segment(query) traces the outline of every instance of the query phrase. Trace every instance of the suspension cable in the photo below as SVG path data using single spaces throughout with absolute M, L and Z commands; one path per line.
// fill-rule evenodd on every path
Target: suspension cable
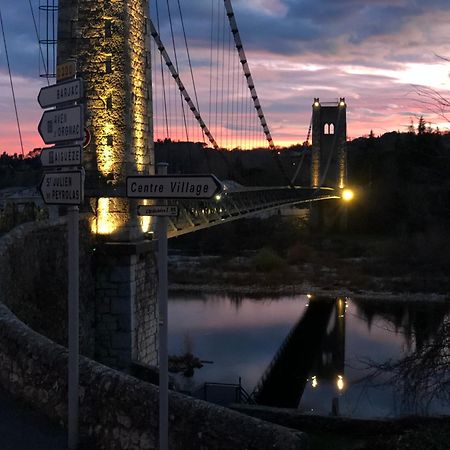
M 198 122 L 214 148 L 218 148 L 218 145 L 208 128 L 204 122 L 199 112 L 194 104 L 185 87 L 182 82 L 178 73 L 174 67 L 172 62 L 161 40 L 159 35 L 154 26 L 153 22 L 149 19 L 151 35 L 155 41 L 160 52 L 167 66 L 179 89 L 185 100 L 188 104 L 190 109 L 194 115 Z
M 196 86 L 191 60 L 189 49 L 188 45 L 186 32 L 184 22 L 183 15 L 181 7 L 180 0 L 178 0 L 178 6 L 180 17 L 182 28 L 185 44 L 188 61 L 191 77 L 196 105 L 199 112 L 200 112 L 200 107 L 197 92 Z M 203 129 L 202 130 L 203 139 L 204 141 L 204 136 Z
M 169 131 L 168 116 L 167 105 L 166 92 L 165 83 L 164 70 L 162 60 L 163 62 L 163 57 L 161 53 L 160 54 L 160 68 L 161 76 L 163 91 L 164 116 L 165 120 L 166 130 L 166 138 L 169 138 L 170 134 Z M 157 20 L 158 32 L 160 29 L 160 24 L 159 13 L 158 0 L 156 0 L 156 10 Z M 149 20 L 151 24 L 151 19 L 149 19 Z
M 232 32 L 234 37 L 236 48 L 238 51 L 240 59 L 251 95 L 258 116 L 265 135 L 271 149 L 274 149 L 275 147 L 271 134 L 258 97 L 244 50 L 231 3 L 231 0 L 224 0 L 224 3 Z
M 1 9 L 0 10 L 0 23 L 2 30 L 3 42 L 4 40 L 5 53 L 7 64 L 8 70 L 11 89 L 14 107 L 17 125 L 20 143 L 22 155 L 24 158 L 24 150 L 22 137 L 19 118 L 16 100 L 13 82 L 9 58 L 5 33 Z

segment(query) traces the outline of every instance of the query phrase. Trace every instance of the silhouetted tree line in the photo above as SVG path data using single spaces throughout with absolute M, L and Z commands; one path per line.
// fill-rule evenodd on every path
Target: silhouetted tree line
M 377 138 L 372 135 L 367 138 L 359 138 L 349 143 L 348 162 L 349 183 L 356 188 L 356 201 L 351 207 L 349 224 L 355 230 L 397 234 L 405 234 L 443 229 L 448 226 L 450 218 L 450 181 L 448 177 L 450 170 L 450 136 L 424 128 L 423 120 L 420 120 L 417 132 L 411 131 L 407 133 L 391 132 Z
M 32 151 L 25 157 L 19 154 L 8 155 L 5 151 L 0 156 L 0 189 L 8 187 L 19 186 L 36 186 L 40 181 L 42 173 L 41 165 L 39 157 L 40 149 Z
M 406 234 L 448 227 L 450 215 L 450 135 L 431 130 L 421 117 L 416 128 L 411 126 L 408 133 L 390 132 L 376 138 L 372 133 L 367 137 L 358 138 L 348 143 L 348 184 L 356 189 L 356 199 L 349 209 L 349 226 L 351 231 L 397 234 Z M 235 150 L 231 151 L 205 149 L 204 143 L 176 142 L 168 140 L 155 142 L 155 160 L 169 162 L 169 173 L 214 173 L 222 180 L 230 180 L 247 186 L 285 186 L 296 176 L 293 184 L 309 186 L 310 182 L 310 147 L 303 144 L 275 151 L 260 148 L 252 151 Z M 0 155 L 0 188 L 11 186 L 29 186 L 38 184 L 42 173 L 37 149 L 31 152 L 24 158 L 20 155 L 9 155 L 5 152 Z

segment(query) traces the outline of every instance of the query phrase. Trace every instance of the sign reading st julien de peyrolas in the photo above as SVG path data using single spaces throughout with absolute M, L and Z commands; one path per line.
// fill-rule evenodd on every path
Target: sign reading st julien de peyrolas
M 168 199 L 209 199 L 215 196 L 222 190 L 222 186 L 219 180 L 212 174 L 206 175 L 191 175 L 137 176 L 131 176 L 127 177 L 127 197 L 132 198 L 151 199 L 155 198 Z
M 54 205 L 58 205 L 62 204 L 67 205 L 78 205 L 82 203 L 83 197 L 84 176 L 82 171 L 69 171 L 65 172 L 55 172 L 45 173 L 40 186 L 39 187 L 43 199 L 46 204 Z

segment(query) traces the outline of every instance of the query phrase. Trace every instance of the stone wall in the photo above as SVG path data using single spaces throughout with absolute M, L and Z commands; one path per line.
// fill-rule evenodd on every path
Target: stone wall
M 142 241 L 137 243 L 106 243 L 97 246 L 96 257 L 97 264 L 96 297 L 97 306 L 96 319 L 96 360 L 116 368 L 125 369 L 129 368 L 130 361 L 134 360 L 142 364 L 157 365 L 157 357 L 156 344 L 157 338 L 156 275 L 155 252 L 154 243 L 150 241 Z
M 156 449 L 158 444 L 158 389 L 154 386 L 121 373 L 81 356 L 80 363 L 80 423 L 81 431 L 94 439 L 96 448 L 112 450 L 139 449 Z M 0 303 L 0 385 L 16 396 L 22 398 L 49 417 L 62 423 L 66 423 L 67 411 L 67 372 L 68 356 L 66 348 L 54 343 L 47 338 L 33 331 L 14 316 L 9 309 Z M 170 450 L 263 450 L 267 449 L 294 450 L 307 449 L 307 441 L 304 434 L 242 415 L 236 412 L 171 392 L 169 400 L 170 415 L 169 422 L 170 431 L 169 446 Z
M 0 239 L 0 301 L 6 305 L 27 324 L 36 331 L 45 335 L 61 345 L 66 345 L 67 341 L 67 225 L 64 217 L 56 221 L 29 223 L 19 226 Z M 80 266 L 80 351 L 87 356 L 93 356 L 95 341 L 94 329 L 95 313 L 94 245 L 88 227 L 87 220 L 81 220 L 80 225 L 80 259 L 83 263 Z

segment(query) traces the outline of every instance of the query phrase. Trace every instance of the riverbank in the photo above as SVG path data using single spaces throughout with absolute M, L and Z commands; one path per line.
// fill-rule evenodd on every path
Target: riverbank
M 307 261 L 293 262 L 292 256 L 282 257 L 267 249 L 236 256 L 187 256 L 179 253 L 170 257 L 169 269 L 170 291 L 177 292 L 226 293 L 232 295 L 269 296 L 312 294 L 320 296 L 346 296 L 355 298 L 376 300 L 399 299 L 411 301 L 449 301 L 450 277 L 446 274 L 445 263 L 431 260 L 417 259 L 404 259 L 397 253 L 394 258 L 380 255 L 346 256 L 335 250 L 317 252 Z M 308 254 L 312 254 L 308 248 Z

